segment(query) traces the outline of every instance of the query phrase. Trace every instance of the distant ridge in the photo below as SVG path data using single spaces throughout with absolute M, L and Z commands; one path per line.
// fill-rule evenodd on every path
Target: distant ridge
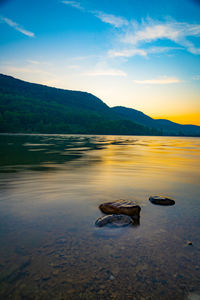
M 137 110 L 120 106 L 111 108 L 98 98 L 90 93 L 60 89 L 23 81 L 6 75 L 0 74 L 0 132 L 34 133 L 66 133 L 89 134 L 108 134 L 131 135 L 179 135 L 200 136 L 200 127 L 193 125 L 182 125 L 166 120 L 156 120 Z
M 137 110 L 120 106 L 117 106 L 112 108 L 112 110 L 120 115 L 120 116 L 129 120 L 133 120 L 138 123 L 144 125 L 148 127 L 155 128 L 160 130 L 164 133 L 162 134 L 183 135 L 200 135 L 200 126 L 192 125 L 182 125 L 168 120 L 162 119 L 154 119 Z

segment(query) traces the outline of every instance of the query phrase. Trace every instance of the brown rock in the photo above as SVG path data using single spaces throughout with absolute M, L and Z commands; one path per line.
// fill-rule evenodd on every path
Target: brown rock
M 134 221 L 132 221 L 131 217 L 127 216 L 128 215 L 116 214 L 111 214 L 113 215 L 108 215 L 98 218 L 96 222 L 95 223 L 96 226 L 101 227 L 102 227 L 106 225 L 111 225 L 115 227 L 122 227 L 130 225 Z
M 99 207 L 102 212 L 106 214 L 123 214 L 127 215 L 132 216 L 136 215 L 139 216 L 141 210 L 140 206 L 129 200 L 116 200 L 118 201 L 109 202 L 101 204 Z
M 174 205 L 175 203 L 176 202 L 172 199 L 162 196 L 151 196 L 149 199 L 151 203 L 161 205 Z

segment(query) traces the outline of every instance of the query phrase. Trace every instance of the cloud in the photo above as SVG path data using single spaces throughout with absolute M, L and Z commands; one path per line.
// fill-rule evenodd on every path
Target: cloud
M 66 4 L 71 6 L 77 9 L 85 11 L 95 16 L 100 19 L 103 23 L 107 23 L 114 26 L 114 27 L 119 28 L 123 26 L 127 26 L 129 24 L 127 20 L 125 18 L 118 16 L 116 16 L 112 14 L 107 14 L 101 11 L 87 11 L 84 7 L 83 8 L 79 2 L 75 1 L 65 0 L 67 1 L 62 1 L 63 4 Z
M 125 18 L 117 16 L 111 14 L 107 14 L 103 12 L 97 11 L 96 12 L 92 12 L 95 16 L 101 20 L 102 22 L 107 23 L 114 26 L 114 27 L 119 28 L 123 26 L 127 26 L 128 25 L 128 21 Z
M 36 65 L 40 64 L 40 62 L 35 60 L 27 60 L 27 62 L 31 64 Z
M 194 80 L 200 80 L 200 75 L 196 75 L 191 78 Z
M 200 37 L 200 24 L 191 24 L 184 22 L 178 22 L 174 20 L 170 19 L 163 22 L 155 20 L 148 18 L 140 23 L 133 20 L 129 21 L 125 18 L 121 16 L 117 16 L 100 11 L 93 11 L 87 10 L 81 6 L 78 1 L 73 1 L 67 0 L 61 2 L 63 3 L 84 11 L 88 13 L 92 14 L 103 22 L 111 25 L 118 29 L 122 29 L 121 36 L 118 40 L 118 45 L 122 45 L 126 44 L 130 46 L 125 50 L 123 45 L 122 49 L 113 49 L 108 52 L 108 56 L 113 57 L 129 57 L 133 56 L 138 55 L 145 57 L 149 54 L 164 53 L 173 50 L 181 49 L 181 50 L 185 49 L 189 52 L 196 55 L 200 54 L 200 48 L 196 47 L 194 41 L 192 42 L 187 38 L 191 37 L 196 38 Z M 144 45 L 152 43 L 158 40 L 169 40 L 182 47 L 154 47 L 146 49 Z M 132 45 L 132 48 L 129 47 Z
M 40 61 L 29 59 L 25 61 L 27 62 L 27 63 L 34 66 L 35 65 L 50 65 L 53 63 L 46 61 Z
M 124 71 L 116 69 L 96 69 L 98 70 L 93 70 L 86 73 L 83 75 L 90 76 L 122 76 L 124 77 L 128 75 L 124 72 Z
M 69 5 L 75 8 L 80 10 L 84 10 L 84 9 L 79 2 L 75 1 L 62 1 L 62 3 Z
M 150 54 L 156 54 L 169 52 L 169 51 L 182 49 L 184 48 L 178 47 L 151 47 L 147 48 L 137 48 L 118 50 L 109 50 L 108 52 L 108 56 L 111 57 L 132 57 L 137 55 L 141 56 L 146 57 Z
M 73 70 L 79 69 L 81 67 L 78 65 L 67 65 L 67 68 Z
M 127 34 L 124 39 L 124 42 L 132 44 L 137 44 L 140 42 L 149 42 L 154 41 L 158 39 L 164 39 L 164 38 L 168 39 L 173 40 L 177 39 L 178 33 L 177 31 L 173 30 L 173 28 L 171 28 L 171 25 L 156 25 L 148 26 L 148 25 L 144 27 L 146 28 L 136 31 L 135 33 Z
M 124 50 L 119 51 L 115 50 L 112 50 L 108 51 L 108 56 L 111 57 L 129 57 L 137 55 L 144 56 L 148 55 L 147 54 L 147 53 L 148 52 L 143 49 L 126 49 Z
M 132 28 L 128 28 L 126 34 L 121 38 L 121 42 L 128 44 L 134 45 L 135 48 L 137 45 L 150 43 L 158 40 L 162 40 L 166 39 L 171 41 L 185 48 L 189 52 L 195 54 L 200 54 L 200 48 L 197 48 L 194 43 L 188 40 L 188 37 L 196 37 L 196 38 L 200 37 L 200 24 L 191 24 L 183 22 L 169 21 L 164 23 L 156 21 L 150 19 L 140 25 L 141 24 L 133 23 Z
M 12 66 L 3 65 L 1 66 L 0 66 L 2 71 L 6 73 L 19 74 L 29 74 L 27 73 L 33 74 L 37 74 L 42 75 L 40 74 L 46 75 L 50 75 L 52 74 L 47 71 L 36 68 L 31 67 L 27 66 L 22 67 Z
M 10 19 L 4 17 L 0 17 L 0 20 L 16 30 L 27 36 L 32 37 L 36 36 L 35 35 L 34 33 L 24 29 L 24 28 L 15 22 Z
M 153 46 L 155 47 L 151 47 L 146 49 L 148 55 L 149 54 L 154 54 L 165 53 L 171 51 L 179 50 L 183 50 L 183 47 L 163 47 Z
M 160 78 L 155 79 L 143 80 L 133 80 L 134 83 L 139 84 L 154 84 L 152 85 L 157 84 L 155 85 L 160 84 L 158 85 L 169 84 L 180 83 L 181 81 L 180 79 L 173 77 L 162 77 Z

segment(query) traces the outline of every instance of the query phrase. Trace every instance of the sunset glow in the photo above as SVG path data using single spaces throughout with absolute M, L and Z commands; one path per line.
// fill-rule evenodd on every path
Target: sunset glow
M 0 45 L 1 56 L 0 61 L 0 72 L 23 80 L 71 90 L 79 90 L 93 93 L 111 107 L 121 105 L 139 110 L 154 118 L 167 118 L 175 122 L 200 125 L 200 27 L 199 17 L 200 13 L 200 6 L 198 1 L 181 0 L 169 1 L 165 4 L 157 0 L 150 1 L 122 1 L 118 0 L 104 1 L 91 0 L 65 1 L 45 0 L 41 2 L 18 0 L 0 2 L 0 26 L 1 30 Z

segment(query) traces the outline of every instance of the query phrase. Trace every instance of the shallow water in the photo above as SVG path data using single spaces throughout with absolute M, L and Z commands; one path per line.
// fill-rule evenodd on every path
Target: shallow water
M 167 300 L 200 299 L 200 200 L 199 196 L 200 186 L 200 138 L 163 137 L 56 135 L 0 135 L 0 299 L 104 299 Z M 120 199 L 133 200 L 142 207 L 140 225 L 121 228 L 98 228 L 94 225 L 97 218 L 102 215 L 97 206 L 103 202 Z M 153 205 L 148 201 L 149 195 L 166 195 L 176 200 L 175 206 L 166 207 Z M 188 245 L 188 241 L 192 241 L 192 245 Z

